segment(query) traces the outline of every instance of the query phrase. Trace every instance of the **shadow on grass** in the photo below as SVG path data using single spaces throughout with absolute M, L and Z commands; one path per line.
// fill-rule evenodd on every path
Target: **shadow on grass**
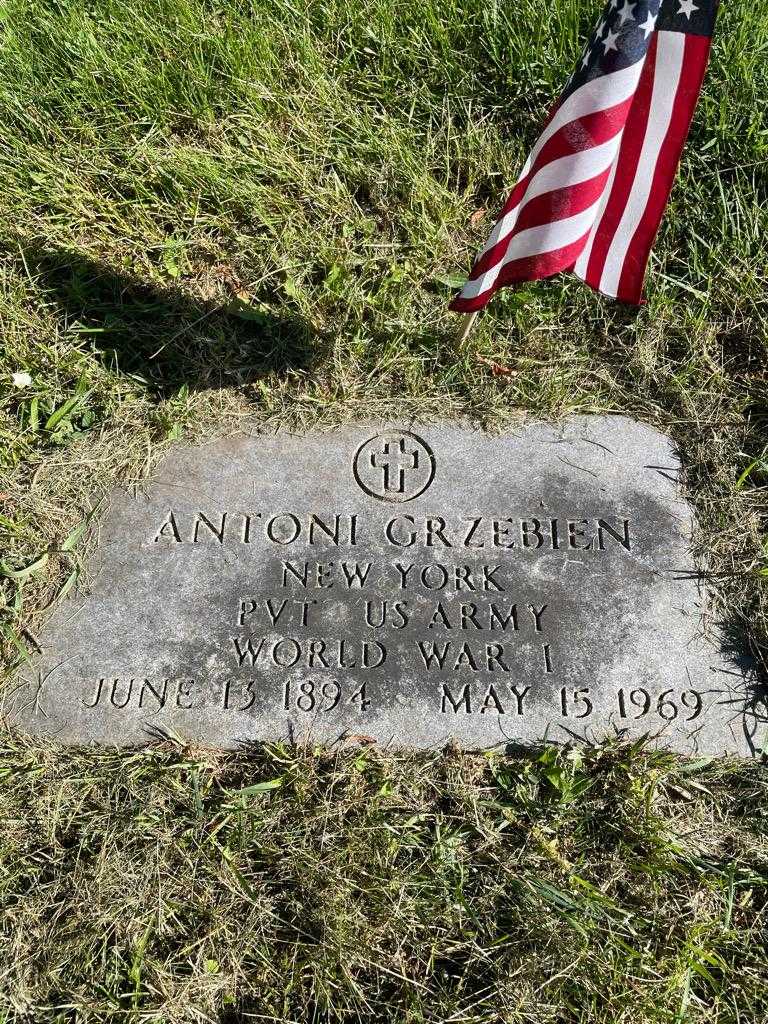
M 24 260 L 43 297 L 56 305 L 70 328 L 90 338 L 106 362 L 125 374 L 139 375 L 157 399 L 170 397 L 184 385 L 196 390 L 251 383 L 271 373 L 295 369 L 308 370 L 323 347 L 321 338 L 311 324 L 294 311 L 264 312 L 233 296 L 229 301 L 218 298 L 208 301 L 184 295 L 172 285 L 147 282 L 71 251 L 31 246 L 24 249 Z
M 714 673 L 716 683 L 726 683 L 717 702 L 732 713 L 732 729 L 741 730 L 752 757 L 768 756 L 768 672 L 759 652 L 751 650 L 750 634 L 743 620 L 735 618 L 722 624 L 721 650 L 724 657 L 732 666 L 731 672 Z
M 42 301 L 57 308 L 70 333 L 78 333 L 91 342 L 108 369 L 137 377 L 147 388 L 146 396 L 157 401 L 174 397 L 183 386 L 190 390 L 247 387 L 271 375 L 317 371 L 327 358 L 331 340 L 287 304 L 281 309 L 275 294 L 261 296 L 258 308 L 234 294 L 207 300 L 190 295 L 171 282 L 152 282 L 71 251 L 46 245 L 24 245 L 22 256 Z M 435 369 L 445 369 L 457 360 L 454 327 L 413 332 L 405 340 L 409 353 L 424 359 Z M 381 355 L 393 339 L 392 333 L 375 328 L 371 311 L 365 310 L 346 324 L 351 338 L 360 330 L 367 335 L 366 349 L 359 354 L 361 373 L 374 375 L 380 367 Z M 226 278 L 226 267 L 220 284 L 229 289 L 235 282 Z M 396 403 L 401 396 L 395 393 L 391 397 Z

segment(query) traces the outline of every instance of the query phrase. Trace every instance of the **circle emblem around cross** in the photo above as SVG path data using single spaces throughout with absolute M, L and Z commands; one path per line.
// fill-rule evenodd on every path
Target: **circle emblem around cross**
M 359 448 L 354 459 L 353 470 L 356 481 L 367 494 L 380 500 L 397 503 L 407 502 L 423 493 L 432 482 L 435 472 L 435 461 L 433 453 L 425 441 L 410 431 L 393 431 L 374 435 Z

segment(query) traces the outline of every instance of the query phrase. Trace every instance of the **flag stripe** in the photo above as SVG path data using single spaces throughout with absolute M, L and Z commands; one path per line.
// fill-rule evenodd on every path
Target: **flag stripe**
M 668 129 L 660 151 L 647 204 L 627 251 L 616 295 L 623 301 L 639 303 L 642 293 L 642 284 L 652 245 L 662 218 L 703 81 L 712 41 L 706 36 L 685 35 L 685 48 L 673 110 Z M 660 39 L 668 34 L 661 32 Z
M 574 242 L 567 242 L 553 251 L 560 253 L 567 249 L 567 258 L 559 255 L 549 259 L 543 259 L 534 265 L 532 261 L 536 255 L 551 256 L 548 248 L 541 254 L 520 256 L 512 252 L 509 259 L 494 265 L 498 270 L 498 274 L 484 290 L 486 294 L 489 288 L 495 289 L 507 283 L 518 270 L 508 273 L 507 269 L 511 263 L 516 267 L 523 264 L 529 267 L 537 266 L 537 276 L 547 276 L 572 267 L 574 259 L 581 249 L 588 234 L 588 230 L 579 236 L 577 250 L 573 251 Z M 521 214 L 518 227 L 521 233 L 524 227 L 533 227 L 546 223 L 551 224 L 554 233 L 556 221 L 565 219 L 561 211 L 557 209 L 562 197 L 562 190 L 554 190 L 535 199 L 527 205 Z M 598 207 L 605 188 L 606 180 L 611 171 L 610 166 L 579 190 L 569 201 L 569 211 L 570 219 L 566 225 L 567 233 L 564 237 L 569 240 L 573 235 L 574 215 Z M 469 281 L 462 294 L 462 299 L 475 301 L 476 295 L 469 292 Z M 478 279 L 473 275 L 471 281 Z
M 472 298 L 487 291 L 492 288 L 503 267 L 513 260 L 535 255 L 551 249 L 569 245 L 588 234 L 599 206 L 599 201 L 580 213 L 553 223 L 545 223 L 523 230 L 512 238 L 503 259 L 478 279 L 469 279 L 462 293 L 463 298 Z
M 574 264 L 574 273 L 578 276 L 583 278 L 597 231 L 607 204 L 613 189 L 618 167 L 620 152 L 614 161 L 601 199 L 591 231 Z M 579 269 L 583 266 L 584 270 Z
M 652 41 L 639 83 L 638 88 L 625 128 L 622 145 L 617 160 L 616 172 L 610 191 L 606 193 L 605 204 L 592 237 L 576 264 L 575 273 L 594 287 L 599 287 L 601 274 L 610 245 L 621 218 L 634 183 L 648 121 L 649 103 L 653 88 L 655 64 L 656 36 Z
M 506 246 L 511 232 L 518 229 L 521 215 L 531 201 L 541 195 L 562 187 L 589 181 L 610 167 L 615 157 L 620 141 L 620 133 L 614 135 L 605 142 L 600 145 L 561 157 L 547 164 L 532 177 L 523 197 L 509 213 L 505 214 L 497 226 L 503 230 L 494 246 L 489 245 L 481 254 L 470 276 L 475 277 L 485 272 L 489 264 L 495 261 L 493 251 L 497 245 Z M 490 262 L 483 259 L 488 253 L 492 254 Z
M 665 32 L 657 34 L 654 61 L 653 90 L 645 134 L 637 166 L 626 194 L 623 213 L 609 246 L 599 280 L 599 288 L 605 295 L 616 296 L 627 252 L 645 211 L 653 186 L 658 159 L 671 124 L 682 70 L 685 41 L 682 33 Z
M 493 289 L 466 299 L 463 294 L 460 303 L 451 307 L 466 313 L 483 309 L 492 293 L 502 286 L 548 277 L 561 271 L 571 268 L 586 239 L 586 234 L 574 242 L 556 249 L 511 261 L 504 266 L 499 275 Z
M 585 140 L 592 145 L 602 144 L 615 137 L 623 126 L 632 101 L 628 99 L 604 112 L 595 112 L 574 122 L 569 122 L 556 134 L 549 139 L 547 145 L 542 148 L 528 174 L 521 178 L 506 202 L 503 214 L 494 226 L 487 244 L 478 256 L 478 263 L 499 245 L 504 245 L 515 224 L 516 212 L 529 187 L 551 163 L 588 152 L 584 147 Z M 560 165 L 567 169 L 567 165 Z
M 556 188 L 536 197 L 526 204 L 520 214 L 516 227 L 517 232 L 550 220 L 554 227 L 559 222 L 598 203 L 604 193 L 607 180 L 613 165 L 613 161 L 608 161 L 602 170 L 588 180 L 578 183 L 579 187 L 566 190 Z
M 502 271 L 499 280 L 501 286 L 533 279 L 530 274 L 534 273 L 536 278 L 549 276 L 565 269 L 572 267 L 577 254 L 583 246 L 586 234 L 572 243 L 536 255 L 515 260 L 507 264 Z
M 639 60 L 628 68 L 594 79 L 577 92 L 572 92 L 565 101 L 556 106 L 552 116 L 537 143 L 531 151 L 520 176 L 527 174 L 545 144 L 558 130 L 564 126 L 594 113 L 617 105 L 634 96 L 643 63 Z
M 521 173 L 521 179 L 528 173 L 542 148 L 555 133 L 566 125 L 591 114 L 598 110 L 619 105 L 634 95 L 642 68 L 642 62 L 638 62 L 628 67 L 589 82 L 578 91 L 573 93 L 563 102 L 557 106 L 534 147 Z

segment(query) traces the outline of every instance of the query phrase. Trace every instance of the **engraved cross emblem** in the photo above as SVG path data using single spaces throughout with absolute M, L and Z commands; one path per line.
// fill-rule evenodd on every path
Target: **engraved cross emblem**
M 435 474 L 435 457 L 427 442 L 411 431 L 392 429 L 376 434 L 360 445 L 355 454 L 352 465 L 355 480 L 365 493 L 378 500 L 395 503 L 407 502 L 420 495 L 430 486 Z
M 401 494 L 405 492 L 406 471 L 419 469 L 419 452 L 417 448 L 407 451 L 405 438 L 401 437 L 396 441 L 387 441 L 383 446 L 383 450 L 371 454 L 371 466 L 381 470 L 383 474 L 383 488 L 385 493 Z

